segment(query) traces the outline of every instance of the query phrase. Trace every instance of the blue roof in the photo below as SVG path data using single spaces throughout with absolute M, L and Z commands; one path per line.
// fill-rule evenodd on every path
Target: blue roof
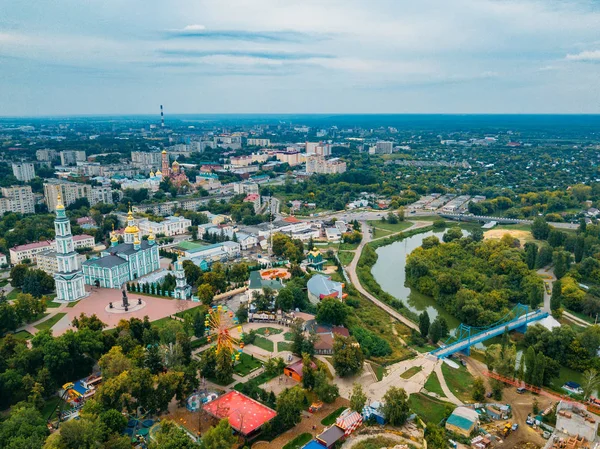
M 73 388 L 76 392 L 83 396 L 88 390 L 83 385 L 80 379 L 79 381 L 75 382 Z
M 317 441 L 315 440 L 312 440 L 304 446 L 303 447 L 302 449 L 323 449 L 326 447 L 322 445 Z
M 453 414 L 448 418 L 446 423 L 458 427 L 467 431 L 471 431 L 470 430 L 474 422 L 465 417 L 456 415 L 457 414 Z
M 580 384 L 577 383 L 572 381 L 566 381 L 564 385 L 570 388 L 576 389 L 580 388 Z

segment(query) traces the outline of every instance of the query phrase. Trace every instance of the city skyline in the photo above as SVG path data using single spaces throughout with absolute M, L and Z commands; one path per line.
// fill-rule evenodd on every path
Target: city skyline
M 5 16 L 0 19 L 0 90 L 1 116 L 95 115 L 156 114 L 160 103 L 165 104 L 165 114 L 324 113 L 600 113 L 600 90 L 597 86 L 600 68 L 600 5 L 585 1 L 534 1 L 506 2 L 477 0 L 408 2 L 331 1 L 327 2 L 291 1 L 163 2 L 152 1 L 123 4 L 111 0 L 86 6 L 70 0 L 55 4 L 27 4 L 15 6 L 0 0 Z

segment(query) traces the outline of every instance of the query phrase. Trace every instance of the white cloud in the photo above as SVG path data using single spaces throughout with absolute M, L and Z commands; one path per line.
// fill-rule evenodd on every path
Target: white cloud
M 596 61 L 600 62 L 600 50 L 594 50 L 592 51 L 583 51 L 579 53 L 575 54 L 568 54 L 566 57 L 567 60 L 576 61 Z
M 188 25 L 184 27 L 182 31 L 201 31 L 206 29 L 207 28 L 203 25 L 197 24 L 191 24 L 193 25 Z

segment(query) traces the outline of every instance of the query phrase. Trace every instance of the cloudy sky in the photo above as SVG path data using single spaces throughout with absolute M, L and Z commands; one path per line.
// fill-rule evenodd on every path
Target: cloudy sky
M 166 113 L 429 113 L 600 113 L 600 0 L 589 0 L 135 0 L 40 0 L 26 1 L 0 0 L 0 116 L 31 115 L 156 113 L 159 104 L 164 104 Z

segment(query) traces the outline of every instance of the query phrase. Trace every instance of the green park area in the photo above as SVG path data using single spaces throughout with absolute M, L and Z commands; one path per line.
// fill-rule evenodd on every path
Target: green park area
M 411 410 L 422 418 L 427 423 L 439 424 L 443 419 L 451 414 L 451 412 L 455 407 L 453 404 L 433 398 L 429 396 L 419 393 L 414 393 L 409 396 L 409 405 Z
M 41 331 L 50 329 L 59 321 L 65 316 L 66 316 L 66 313 L 56 313 L 56 314 L 47 320 L 35 326 L 35 328 Z M 45 314 L 46 316 L 49 314 Z
M 474 378 L 464 366 L 460 365 L 459 368 L 453 368 L 443 362 L 442 367 L 442 372 L 447 385 L 452 393 L 458 398 L 463 401 L 472 401 L 472 387 Z
M 239 362 L 234 365 L 234 372 L 239 375 L 243 377 L 254 371 L 262 366 L 262 362 L 252 356 L 242 352 L 239 358 Z

